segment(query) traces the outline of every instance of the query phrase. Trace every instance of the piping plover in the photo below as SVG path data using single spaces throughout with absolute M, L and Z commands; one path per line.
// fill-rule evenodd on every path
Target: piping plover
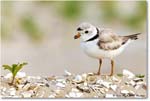
M 99 68 L 97 73 L 95 74 L 100 75 L 101 66 L 102 64 L 102 60 L 103 58 L 107 58 L 111 60 L 111 71 L 110 76 L 112 76 L 114 72 L 114 57 L 115 57 L 120 54 L 129 43 L 133 40 L 134 40 L 138 39 L 138 35 L 142 33 L 133 34 L 133 35 L 122 36 L 118 35 L 115 33 L 110 29 L 104 29 L 96 27 L 89 23 L 82 23 L 78 26 L 77 30 L 77 34 L 74 37 L 74 39 L 78 39 L 81 35 L 82 42 L 81 40 L 81 46 L 84 51 L 88 56 L 99 59 Z

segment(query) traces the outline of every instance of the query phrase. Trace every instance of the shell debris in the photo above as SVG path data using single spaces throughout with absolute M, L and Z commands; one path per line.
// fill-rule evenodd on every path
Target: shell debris
M 70 72 L 66 70 L 64 71 L 64 75 L 60 76 L 52 76 L 48 77 L 36 76 L 28 76 L 24 73 L 20 72 L 17 77 L 19 81 L 19 83 L 15 83 L 14 85 L 9 85 L 10 80 L 11 82 L 12 76 L 10 73 L 5 76 L 1 76 L 1 82 L 0 87 L 1 93 L 0 93 L 2 98 L 146 98 L 147 96 L 147 90 L 146 77 L 142 75 L 142 77 L 137 76 L 128 70 L 124 69 L 122 74 L 118 75 L 108 76 L 100 76 L 96 75 L 93 73 L 73 74 Z

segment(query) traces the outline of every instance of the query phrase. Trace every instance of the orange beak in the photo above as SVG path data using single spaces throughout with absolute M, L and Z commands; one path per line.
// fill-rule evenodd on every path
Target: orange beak
M 77 33 L 74 37 L 74 39 L 77 39 L 81 36 L 80 33 Z

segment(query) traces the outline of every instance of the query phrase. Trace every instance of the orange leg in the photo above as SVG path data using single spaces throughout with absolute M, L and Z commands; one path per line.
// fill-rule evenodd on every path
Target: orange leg
M 111 71 L 110 75 L 111 77 L 114 73 L 114 60 L 111 60 Z
M 100 75 L 101 67 L 102 63 L 102 59 L 99 59 L 99 68 L 97 74 L 98 75 Z

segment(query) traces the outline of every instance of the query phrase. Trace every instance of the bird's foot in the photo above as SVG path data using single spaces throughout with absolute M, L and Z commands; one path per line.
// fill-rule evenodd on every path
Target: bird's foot
M 100 72 L 95 73 L 94 71 L 94 75 L 100 76 Z

